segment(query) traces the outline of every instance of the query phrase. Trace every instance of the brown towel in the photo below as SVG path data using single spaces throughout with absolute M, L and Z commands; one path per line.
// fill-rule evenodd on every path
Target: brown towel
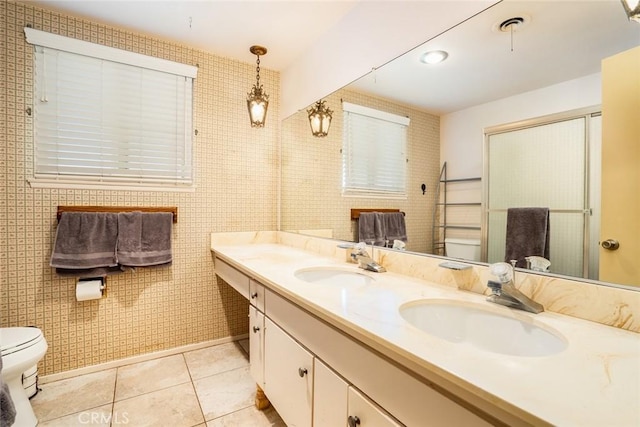
M 117 213 L 62 212 L 56 233 L 54 247 L 50 262 L 51 267 L 63 269 L 89 269 L 107 267 L 113 267 L 117 265 L 116 255 L 115 251 L 118 231 Z
M 525 257 L 530 256 L 541 256 L 550 260 L 549 253 L 550 232 L 549 213 L 549 208 L 508 208 L 507 213 L 505 261 L 517 260 L 517 267 L 526 267 Z
M 164 212 L 156 213 L 128 212 L 130 213 L 118 213 L 118 224 L 119 230 L 117 242 L 117 260 L 120 265 L 133 267 L 153 266 L 172 263 L 171 241 L 173 214 Z
M 404 213 L 400 212 L 389 212 L 383 214 L 384 221 L 385 225 L 386 238 L 389 242 L 393 242 L 395 240 L 399 240 L 407 243 L 407 237 L 405 221 L 405 217 Z

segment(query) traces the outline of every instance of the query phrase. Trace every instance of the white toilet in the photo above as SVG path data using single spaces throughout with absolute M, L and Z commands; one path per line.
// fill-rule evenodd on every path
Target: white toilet
M 8 386 L 17 412 L 14 426 L 27 427 L 36 426 L 38 422 L 22 382 L 23 373 L 36 365 L 46 353 L 48 345 L 40 329 L 33 327 L 13 327 L 9 328 L 0 328 L 0 346 L 2 358 L 2 379 Z
M 476 239 L 445 238 L 445 244 L 446 256 L 454 258 L 475 261 L 480 261 L 481 255 L 481 241 Z

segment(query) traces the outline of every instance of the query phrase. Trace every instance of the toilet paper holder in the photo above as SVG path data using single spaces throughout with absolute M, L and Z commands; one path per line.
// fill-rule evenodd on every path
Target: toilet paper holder
M 76 300 L 80 302 L 83 301 L 100 299 L 106 295 L 106 277 L 96 277 L 94 278 L 85 278 L 79 279 L 76 285 Z

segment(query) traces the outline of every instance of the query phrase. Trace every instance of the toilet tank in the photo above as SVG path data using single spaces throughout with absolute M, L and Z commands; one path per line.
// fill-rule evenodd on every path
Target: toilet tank
M 475 261 L 480 261 L 481 255 L 481 241 L 477 239 L 446 238 L 445 241 L 446 256 L 454 258 Z

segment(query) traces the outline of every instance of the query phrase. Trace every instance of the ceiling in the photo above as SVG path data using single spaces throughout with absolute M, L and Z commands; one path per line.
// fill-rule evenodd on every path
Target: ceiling
M 282 71 L 351 10 L 358 1 L 340 0 L 336 1 L 328 0 L 169 0 L 22 0 L 23 2 L 81 17 L 97 22 L 126 29 L 165 40 L 176 42 L 210 52 L 220 56 L 247 62 L 255 62 L 255 56 L 248 51 L 251 45 L 262 45 L 268 49 L 267 56 L 260 61 L 265 68 Z
M 619 0 L 533 1 L 504 0 L 500 3 L 360 79 L 352 87 L 436 113 L 442 114 L 563 81 L 598 72 L 601 58 L 640 44 L 640 25 L 627 20 Z M 372 0 L 33 0 L 22 0 L 29 3 L 201 49 L 222 56 L 250 63 L 255 62 L 255 56 L 249 52 L 250 45 L 259 44 L 268 48 L 268 54 L 260 60 L 263 67 L 279 71 L 287 69 L 298 59 L 308 54 L 307 50 L 323 41 L 323 36 L 355 17 L 347 17 L 352 10 L 380 3 Z M 513 33 L 513 50 L 511 50 L 511 34 L 492 29 L 495 24 L 514 16 L 523 16 L 528 20 Z M 448 51 L 449 59 L 435 66 L 427 66 L 419 62 L 420 55 L 427 49 L 442 49 Z M 396 0 L 380 0 L 398 5 L 393 12 L 397 26 L 403 13 L 410 14 L 415 10 Z M 450 3 L 442 12 L 451 12 L 456 0 L 439 0 L 441 4 Z
M 439 114 L 443 114 L 600 72 L 601 59 L 636 46 L 640 45 L 640 24 L 627 19 L 619 0 L 541 1 L 516 1 L 504 0 L 461 24 L 353 83 L 350 88 L 374 94 Z M 443 63 L 428 66 L 420 62 L 421 55 L 428 50 L 446 50 L 450 55 Z M 524 17 L 525 22 L 513 32 L 501 32 L 498 28 L 500 23 L 512 17 Z

